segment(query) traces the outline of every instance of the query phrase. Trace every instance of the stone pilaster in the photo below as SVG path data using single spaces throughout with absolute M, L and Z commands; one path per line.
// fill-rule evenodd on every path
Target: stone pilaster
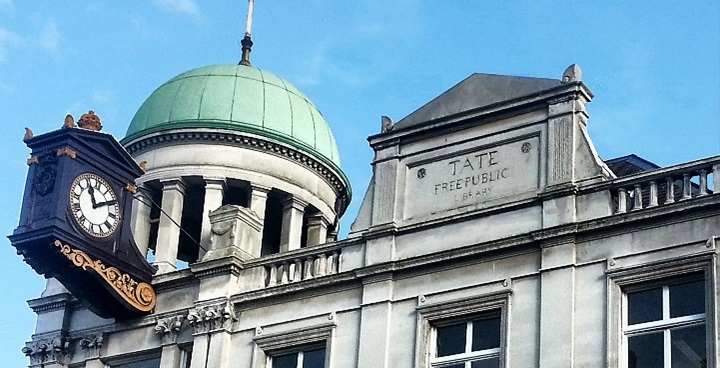
M 312 246 L 326 243 L 328 240 L 328 234 L 327 230 L 328 226 L 328 222 L 326 218 L 321 214 L 316 214 L 308 217 L 307 230 L 307 246 Z
M 250 190 L 248 194 L 248 205 L 251 210 L 262 220 L 264 221 L 267 202 L 268 193 L 271 189 L 269 188 L 252 184 L 250 186 Z
M 233 322 L 237 320 L 235 315 L 234 308 L 229 302 L 224 301 L 219 303 L 202 306 L 199 306 L 189 312 L 187 318 L 194 331 L 194 338 L 191 368 L 230 368 L 230 334 Z
M 222 206 L 222 205 L 226 183 L 224 178 L 211 178 L 205 177 L 205 194 L 202 217 L 202 223 L 200 241 L 201 249 L 199 250 L 198 259 L 202 259 L 203 255 L 210 249 L 210 240 L 212 236 L 209 214 L 210 212 L 215 210 Z
M 179 241 L 181 231 L 179 225 L 181 224 L 186 186 L 180 177 L 176 179 L 161 181 L 163 185 L 163 195 L 161 207 L 163 211 L 160 216 L 156 252 L 155 263 L 158 267 L 158 273 L 165 273 L 177 270 L 176 264 Z
M 283 211 L 281 235 L 280 246 L 280 252 L 286 252 L 292 250 L 299 249 L 301 245 L 302 230 L 303 222 L 304 210 L 307 205 L 307 203 L 292 195 L 283 202 Z
M 160 368 L 175 368 L 179 367 L 182 353 L 176 343 L 177 337 L 183 326 L 183 322 L 185 318 L 182 314 L 156 319 L 156 325 L 154 329 L 155 333 L 161 338 L 162 353 L 161 354 Z
M 143 188 L 138 188 L 138 190 L 134 195 L 135 199 L 133 202 L 133 218 L 131 222 L 131 227 L 137 247 L 143 255 L 147 256 L 150 233 L 151 226 L 150 222 L 151 200 Z

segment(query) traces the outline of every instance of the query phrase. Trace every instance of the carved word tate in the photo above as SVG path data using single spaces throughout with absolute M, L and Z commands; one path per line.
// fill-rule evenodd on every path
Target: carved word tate
M 452 160 L 447 163 L 447 167 L 450 180 L 437 183 L 433 187 L 435 195 L 452 192 L 463 191 L 454 196 L 455 201 L 463 201 L 475 197 L 479 197 L 489 195 L 493 189 L 488 185 L 509 177 L 510 169 L 507 167 L 499 166 L 498 151 L 495 150 L 466 156 L 461 158 Z

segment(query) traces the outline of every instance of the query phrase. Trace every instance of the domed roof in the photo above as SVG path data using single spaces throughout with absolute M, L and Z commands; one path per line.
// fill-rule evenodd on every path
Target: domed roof
M 171 79 L 152 93 L 136 113 L 122 141 L 125 144 L 147 135 L 163 131 L 191 128 L 215 128 L 255 134 L 276 141 L 287 144 L 322 161 L 340 166 L 338 150 L 329 126 L 313 103 L 302 93 L 288 82 L 271 73 L 253 67 L 237 65 L 215 65 L 190 70 Z

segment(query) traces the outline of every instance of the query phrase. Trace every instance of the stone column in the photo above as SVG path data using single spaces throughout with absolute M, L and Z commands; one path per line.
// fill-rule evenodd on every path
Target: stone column
M 234 311 L 234 307 L 229 303 L 221 303 L 219 304 L 193 308 L 188 314 L 187 320 L 193 328 L 193 334 L 194 338 L 191 364 L 191 368 L 228 368 L 232 367 L 231 360 L 231 355 L 230 332 L 233 322 L 237 321 Z
M 163 186 L 162 211 L 160 218 L 156 250 L 156 256 L 154 264 L 158 266 L 158 273 L 165 273 L 175 271 L 179 239 L 181 231 L 179 225 L 181 224 L 184 199 L 186 187 L 181 178 L 161 181 Z
M 150 223 L 151 202 L 149 196 L 145 193 L 144 188 L 138 188 L 138 192 L 134 194 L 135 199 L 133 202 L 133 217 L 131 223 L 131 227 L 137 247 L 143 255 L 147 256 L 151 224 Z
M 308 221 L 307 240 L 307 246 L 312 246 L 326 243 L 328 240 L 328 236 L 327 232 L 328 222 L 326 218 L 322 214 L 318 213 L 318 214 L 308 217 Z
M 299 249 L 301 245 L 301 241 L 303 221 L 304 211 L 307 203 L 292 195 L 290 195 L 283 203 L 283 209 L 282 224 L 280 244 L 280 252 L 286 252 L 292 250 Z
M 225 189 L 225 178 L 214 178 L 204 177 L 205 183 L 205 193 L 202 217 L 202 224 L 200 240 L 201 249 L 199 250 L 198 259 L 202 259 L 203 255 L 210 249 L 210 240 L 212 235 L 211 230 L 211 226 L 209 217 L 209 213 L 221 207 Z
M 251 210 L 262 220 L 264 220 L 266 208 L 268 192 L 269 192 L 271 188 L 250 184 L 250 190 L 248 194 L 248 205 Z
M 82 337 L 79 342 L 80 351 L 84 352 L 85 358 L 85 368 L 106 368 L 105 364 L 100 359 L 100 351 L 104 344 L 104 336 L 103 333 L 92 334 Z

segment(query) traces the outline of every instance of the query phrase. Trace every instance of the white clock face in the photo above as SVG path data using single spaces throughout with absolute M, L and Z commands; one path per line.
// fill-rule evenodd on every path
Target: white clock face
M 75 219 L 82 229 L 92 236 L 104 238 L 112 235 L 117 228 L 120 222 L 120 210 L 117 197 L 109 183 L 101 177 L 95 174 L 90 173 L 86 173 L 78 176 L 73 182 L 70 188 L 70 207 Z

